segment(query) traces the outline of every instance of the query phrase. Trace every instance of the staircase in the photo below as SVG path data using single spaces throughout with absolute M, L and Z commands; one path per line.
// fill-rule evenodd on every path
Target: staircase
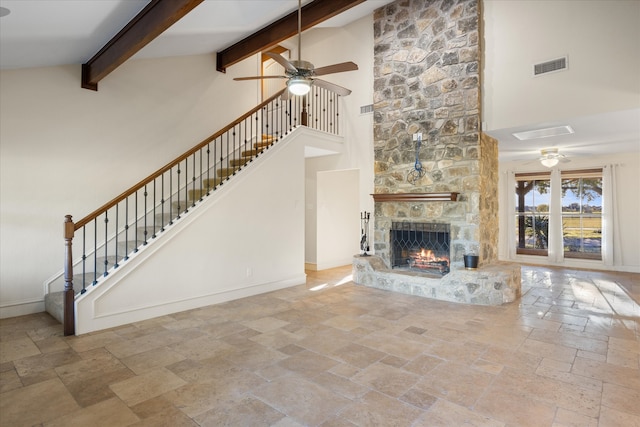
M 78 306 L 78 298 L 91 290 L 99 289 L 108 276 L 115 274 L 142 250 L 162 236 L 165 230 L 172 226 L 262 153 L 295 129 L 301 126 L 337 136 L 339 119 L 338 95 L 325 89 L 313 86 L 309 94 L 302 97 L 281 97 L 284 89 L 110 201 L 77 222 L 70 215 L 66 215 L 64 224 L 65 256 L 64 269 L 45 282 L 45 309 L 63 324 L 65 336 L 75 334 L 75 311 Z
M 235 175 L 241 169 L 254 160 L 277 141 L 276 135 L 262 134 L 250 149 L 241 151 L 239 156 L 228 160 L 229 167 L 221 167 L 216 169 L 216 177 L 203 179 L 201 187 L 187 190 L 186 206 L 194 206 L 206 196 Z M 104 271 L 110 271 L 115 265 L 119 256 L 114 255 L 96 257 L 95 266 L 104 266 L 103 272 L 89 271 L 73 275 L 73 284 L 87 282 L 87 276 L 94 285 L 100 278 L 104 277 Z M 64 323 L 64 291 L 53 291 L 45 294 L 45 311 L 61 323 Z M 172 202 L 171 212 L 155 214 L 156 218 L 156 224 L 170 224 L 174 218 L 179 218 L 184 209 L 179 202 Z M 146 244 L 144 239 L 138 238 L 118 243 L 119 254 L 135 252 L 140 246 Z M 160 225 L 149 227 L 138 227 L 138 236 L 151 236 L 152 239 L 157 237 L 158 233 L 162 232 L 164 227 Z M 77 291 L 76 296 L 80 295 L 84 291 Z

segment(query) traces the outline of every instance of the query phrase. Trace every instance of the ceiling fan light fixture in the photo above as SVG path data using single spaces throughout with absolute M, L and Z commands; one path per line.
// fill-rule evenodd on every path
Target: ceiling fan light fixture
M 557 158 L 553 157 L 547 157 L 549 158 L 544 158 L 540 160 L 542 165 L 548 168 L 551 168 L 558 164 L 559 160 Z
M 297 76 L 295 77 L 291 77 L 287 83 L 288 88 L 290 92 L 294 95 L 300 96 L 305 95 L 310 91 L 310 81 L 303 77 Z

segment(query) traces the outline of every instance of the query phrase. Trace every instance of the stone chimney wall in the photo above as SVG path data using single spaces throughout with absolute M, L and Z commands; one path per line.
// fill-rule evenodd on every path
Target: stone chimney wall
M 389 266 L 389 230 L 392 221 L 440 222 L 451 224 L 451 263 L 461 265 L 465 253 L 479 254 L 481 265 L 497 260 L 497 141 L 480 134 L 480 24 L 479 0 L 398 0 L 376 11 L 374 17 L 374 163 L 376 193 L 415 193 L 458 192 L 458 201 L 400 202 L 375 202 L 373 239 L 375 251 Z M 422 133 L 422 144 L 418 154 L 424 173 L 418 180 L 412 179 L 416 158 L 416 144 L 412 135 Z

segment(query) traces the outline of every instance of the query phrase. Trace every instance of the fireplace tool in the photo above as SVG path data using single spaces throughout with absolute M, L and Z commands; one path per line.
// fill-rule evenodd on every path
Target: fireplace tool
M 361 212 L 361 234 L 360 247 L 363 252 L 362 256 L 367 256 L 370 254 L 366 253 L 370 250 L 369 243 L 369 227 L 370 213 L 365 211 L 366 212 Z
M 421 146 L 422 138 L 421 134 L 418 134 L 416 139 L 415 156 L 414 170 L 411 171 L 408 176 L 408 181 L 415 185 L 418 181 L 421 178 L 425 175 L 425 171 L 419 159 L 419 153 Z

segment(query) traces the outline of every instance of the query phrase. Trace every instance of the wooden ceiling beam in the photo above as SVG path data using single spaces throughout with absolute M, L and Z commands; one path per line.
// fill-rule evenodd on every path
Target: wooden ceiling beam
M 258 53 L 272 46 L 297 34 L 298 30 L 298 14 L 297 10 L 259 30 L 253 34 L 225 49 L 217 53 L 217 71 L 226 72 L 226 68 L 240 61 Z M 302 30 L 308 29 L 361 3 L 366 0 L 315 0 L 302 7 L 301 26 Z
M 98 90 L 98 82 L 136 53 L 189 12 L 205 0 L 151 0 L 147 6 L 133 18 L 130 22 L 86 63 L 82 65 L 82 88 Z

